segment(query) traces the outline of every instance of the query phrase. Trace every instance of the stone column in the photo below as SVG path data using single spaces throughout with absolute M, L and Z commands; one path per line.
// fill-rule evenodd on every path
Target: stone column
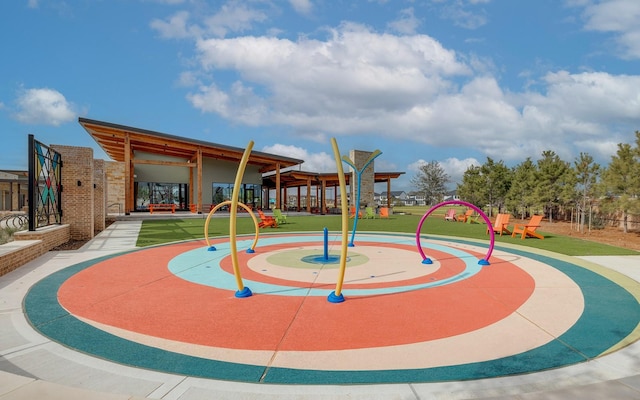
M 361 174 L 360 197 L 361 209 L 368 206 L 374 206 L 374 185 L 375 181 L 374 177 L 375 173 L 374 166 L 375 161 L 372 161 Z M 373 153 L 359 150 L 350 150 L 350 158 L 358 170 L 361 170 L 364 165 Z M 353 207 L 357 198 L 357 176 L 356 172 L 352 170 L 350 190 Z

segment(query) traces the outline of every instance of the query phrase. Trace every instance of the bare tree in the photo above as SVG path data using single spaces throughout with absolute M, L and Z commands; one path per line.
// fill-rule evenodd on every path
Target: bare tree
M 422 165 L 417 175 L 412 178 L 411 182 L 417 190 L 425 196 L 425 199 L 431 206 L 443 199 L 447 191 L 446 186 L 450 179 L 440 164 L 436 161 L 432 161 Z
M 583 153 L 581 152 L 579 157 L 574 161 L 574 165 L 577 181 L 577 188 L 580 193 L 580 202 L 579 206 L 580 210 L 580 219 L 579 224 L 580 228 L 580 232 L 584 233 L 585 217 L 587 206 L 591 204 L 591 200 L 593 199 L 594 191 L 600 172 L 600 165 L 594 162 L 593 158 L 587 153 Z

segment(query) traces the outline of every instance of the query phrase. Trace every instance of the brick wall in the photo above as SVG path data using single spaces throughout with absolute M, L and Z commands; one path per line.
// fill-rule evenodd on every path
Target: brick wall
M 87 240 L 93 238 L 95 233 L 94 225 L 94 167 L 93 150 L 88 148 L 58 145 L 51 145 L 50 147 L 61 154 L 63 162 L 62 175 L 63 190 L 62 195 L 63 223 L 69 224 L 71 228 L 71 238 L 77 240 Z
M 122 164 L 93 159 L 93 149 L 87 148 L 58 145 L 49 145 L 50 148 L 60 153 L 63 161 L 62 176 L 62 219 L 63 225 L 56 225 L 40 228 L 35 231 L 22 231 L 14 234 L 14 241 L 4 245 L 0 245 L 0 276 L 40 256 L 55 247 L 65 243 L 71 239 L 80 240 L 88 240 L 93 238 L 95 234 L 105 229 L 105 222 L 108 193 L 107 174 L 111 173 L 116 186 L 121 182 L 122 204 L 124 204 L 124 168 Z M 119 192 L 117 186 L 114 191 L 117 196 Z M 117 176 L 121 170 L 121 177 Z
M 25 264 L 39 257 L 55 247 L 67 242 L 70 238 L 70 226 L 66 224 L 64 225 L 54 225 L 38 229 L 36 232 L 28 231 L 22 231 L 14 233 L 14 241 L 0 246 L 0 276 L 12 271 Z

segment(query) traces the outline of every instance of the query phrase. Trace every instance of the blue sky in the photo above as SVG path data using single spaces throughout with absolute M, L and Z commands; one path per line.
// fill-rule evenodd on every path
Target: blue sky
M 240 147 L 254 140 L 254 149 L 304 159 L 303 170 L 328 172 L 336 169 L 329 138 L 335 137 L 343 155 L 354 149 L 383 151 L 375 162 L 376 171 L 405 171 L 403 178 L 394 183 L 394 190 L 411 190 L 410 181 L 421 163 L 439 161 L 455 185 L 470 164 L 481 165 L 488 156 L 512 166 L 530 157 L 536 161 L 544 150 L 552 150 L 571 163 L 582 151 L 590 154 L 600 163 L 607 164 L 620 143 L 633 143 L 640 121 L 640 1 L 636 0 L 288 0 L 203 1 L 199 0 L 16 0 L 0 2 L 0 131 L 2 135 L 0 169 L 26 169 L 28 133 L 44 143 L 93 147 L 95 157 L 109 159 L 77 122 L 78 116 Z

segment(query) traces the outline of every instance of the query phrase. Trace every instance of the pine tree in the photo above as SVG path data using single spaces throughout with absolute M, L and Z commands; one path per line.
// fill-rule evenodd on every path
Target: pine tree
M 460 198 L 465 201 L 475 205 L 480 208 L 482 207 L 483 203 L 482 199 L 484 198 L 484 182 L 480 172 L 480 167 L 472 165 L 467 168 L 462 178 L 462 183 L 457 185 L 457 193 Z
M 550 150 L 547 150 L 542 152 L 542 159 L 538 160 L 537 164 L 536 181 L 537 181 L 536 194 L 537 201 L 543 204 L 548 213 L 549 221 L 553 223 L 553 215 L 555 210 L 561 205 L 566 203 L 568 194 L 567 186 L 571 172 L 569 164 L 561 159 L 556 153 Z
M 491 158 L 487 157 L 487 161 L 479 168 L 484 181 L 485 190 L 484 191 L 484 199 L 489 207 L 489 215 L 493 215 L 493 206 L 497 206 L 500 213 L 506 201 L 506 196 L 509 190 L 511 183 L 511 171 L 504 164 L 502 160 L 496 163 Z
M 507 195 L 507 201 L 510 208 L 520 214 L 521 219 L 527 218 L 531 207 L 535 204 L 535 195 L 536 183 L 535 176 L 537 169 L 531 158 L 527 158 L 525 161 L 518 165 L 513 170 L 513 177 L 510 189 Z
M 611 162 L 603 174 L 603 184 L 610 196 L 609 199 L 615 209 L 622 213 L 623 229 L 626 234 L 628 231 L 628 221 L 630 213 L 637 212 L 640 207 L 638 203 L 638 196 L 640 193 L 640 183 L 638 175 L 640 172 L 640 162 L 637 160 L 640 155 L 640 132 L 636 132 L 636 148 L 632 148 L 630 144 L 619 143 L 616 155 L 612 156 Z

